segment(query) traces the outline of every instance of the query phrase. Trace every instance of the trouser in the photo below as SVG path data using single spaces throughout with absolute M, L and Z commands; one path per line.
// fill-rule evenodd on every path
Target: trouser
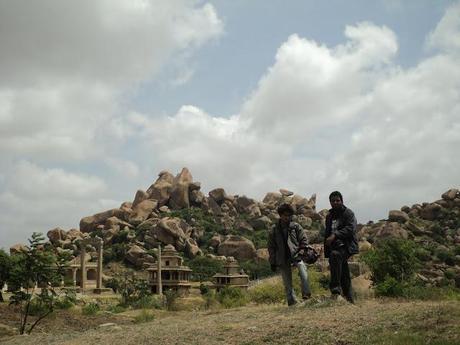
M 353 296 L 351 284 L 351 280 L 349 268 L 347 260 L 349 256 L 346 249 L 339 249 L 335 250 L 332 250 L 329 256 L 330 274 L 331 272 L 330 283 L 330 290 L 332 294 L 342 294 L 348 301 L 353 302 Z
M 288 305 L 294 305 L 297 301 L 293 287 L 292 282 L 292 270 L 291 265 L 287 264 L 280 267 L 280 270 L 285 290 L 286 297 Z M 303 261 L 299 261 L 293 264 L 298 268 L 299 275 L 301 282 L 301 287 L 302 297 L 309 297 L 311 294 L 309 284 L 307 268 Z

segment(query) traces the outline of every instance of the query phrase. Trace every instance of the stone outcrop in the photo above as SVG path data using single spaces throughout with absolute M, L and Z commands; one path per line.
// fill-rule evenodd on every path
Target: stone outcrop
M 253 259 L 256 257 L 256 250 L 254 245 L 251 241 L 244 237 L 240 236 L 231 235 L 226 237 L 224 241 L 219 245 L 217 252 L 220 255 L 227 256 L 232 256 L 239 261 L 243 261 Z

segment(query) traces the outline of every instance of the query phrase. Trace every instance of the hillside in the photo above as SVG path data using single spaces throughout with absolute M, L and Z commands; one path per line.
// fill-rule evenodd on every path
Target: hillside
M 56 228 L 47 232 L 50 243 L 57 251 L 65 251 L 75 258 L 79 253 L 78 241 L 83 238 L 98 236 L 104 240 L 104 263 L 117 262 L 139 269 L 154 262 L 155 252 L 158 245 L 172 245 L 189 260 L 201 255 L 220 260 L 231 255 L 241 262 L 264 264 L 268 255 L 266 248 L 267 230 L 279 219 L 276 210 L 281 203 L 290 203 L 295 210 L 294 218 L 306 231 L 309 241 L 321 247 L 326 210 L 317 211 L 316 206 L 316 196 L 305 197 L 286 190 L 267 193 L 261 202 L 242 195 L 228 195 L 223 188 L 217 188 L 204 195 L 201 191 L 201 183 L 194 180 L 189 170 L 185 168 L 175 176 L 166 171 L 161 171 L 158 177 L 145 191 L 139 190 L 135 193 L 134 200 L 125 202 L 118 208 L 104 211 L 81 219 L 80 228 L 67 230 Z M 392 237 L 408 239 L 417 243 L 419 259 L 424 263 L 418 278 L 430 284 L 460 286 L 460 195 L 458 189 L 450 189 L 434 202 L 425 202 L 390 211 L 387 219 L 358 226 L 361 252 L 366 251 L 383 238 Z M 96 249 L 88 246 L 86 260 L 93 260 L 97 257 Z M 21 244 L 11 248 L 12 253 L 21 249 Z

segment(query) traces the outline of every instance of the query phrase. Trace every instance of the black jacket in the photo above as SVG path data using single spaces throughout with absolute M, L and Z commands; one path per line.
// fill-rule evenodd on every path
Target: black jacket
M 331 209 L 326 217 L 326 221 L 325 240 L 333 233 L 334 233 L 336 237 L 336 241 L 332 244 L 332 248 L 339 243 L 343 243 L 349 255 L 357 254 L 359 250 L 357 238 L 356 231 L 357 222 L 354 213 L 343 205 L 343 209 L 338 211 Z M 324 245 L 324 251 L 325 257 L 329 257 L 331 247 Z M 332 219 L 337 219 L 338 223 L 337 228 L 334 232 L 332 230 Z

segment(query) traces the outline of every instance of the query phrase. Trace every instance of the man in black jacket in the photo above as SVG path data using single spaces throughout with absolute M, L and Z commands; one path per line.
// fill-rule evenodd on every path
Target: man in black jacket
M 331 275 L 330 282 L 330 290 L 334 299 L 341 293 L 350 303 L 354 303 L 351 284 L 351 280 L 348 263 L 348 258 L 353 255 L 358 253 L 358 243 L 356 233 L 356 227 L 357 223 L 354 213 L 348 208 L 343 205 L 343 198 L 340 192 L 337 191 L 330 193 L 329 200 L 332 207 L 326 217 L 326 226 L 324 246 L 325 257 L 329 259 L 330 271 Z
M 288 204 L 283 204 L 278 207 L 278 211 L 280 218 L 278 222 L 274 225 L 269 233 L 268 244 L 269 259 L 272 271 L 276 272 L 279 267 L 281 273 L 285 290 L 287 302 L 289 306 L 297 304 L 297 299 L 294 292 L 292 282 L 292 272 L 291 267 L 296 265 L 300 277 L 302 297 L 304 300 L 309 299 L 311 295 L 306 264 L 302 261 L 301 257 L 308 244 L 307 238 L 303 229 L 298 223 L 292 221 L 292 217 L 294 213 L 292 206 Z

